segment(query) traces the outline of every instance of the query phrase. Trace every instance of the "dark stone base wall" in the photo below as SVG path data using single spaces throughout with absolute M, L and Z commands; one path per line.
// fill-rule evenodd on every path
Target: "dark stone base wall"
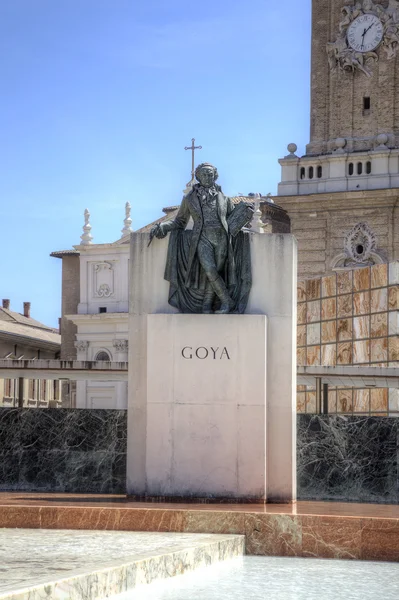
M 0 491 L 95 493 L 125 493 L 127 424 L 127 412 L 122 410 L 28 409 L 0 408 Z M 399 419 L 382 417 L 361 417 L 297 415 L 298 500 L 347 501 L 399 504 L 398 465 Z
M 0 491 L 52 492 L 99 493 L 125 493 L 126 462 L 127 411 L 112 410 L 23 409 L 0 408 Z
M 395 418 L 372 417 L 297 415 L 297 492 L 299 500 L 349 501 L 358 502 L 387 503 L 395 504 L 399 502 L 398 470 L 398 448 L 399 420 Z

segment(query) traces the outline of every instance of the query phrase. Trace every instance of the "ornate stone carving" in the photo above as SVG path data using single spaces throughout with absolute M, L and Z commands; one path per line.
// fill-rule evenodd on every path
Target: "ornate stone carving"
M 389 0 L 389 4 L 387 8 L 370 0 L 363 0 L 363 2 L 355 2 L 353 6 L 347 5 L 342 8 L 342 18 L 339 24 L 339 32 L 336 41 L 327 44 L 327 51 L 329 64 L 331 70 L 337 69 L 343 71 L 362 71 L 367 77 L 372 76 L 371 65 L 378 60 L 378 54 L 372 51 L 366 52 L 360 52 L 351 47 L 348 41 L 348 29 L 355 20 L 363 15 L 373 15 L 380 20 L 383 28 L 382 47 L 389 59 L 393 59 L 396 55 L 399 47 L 399 0 Z
M 84 351 L 88 349 L 89 345 L 89 341 L 83 340 L 78 340 L 77 342 L 76 340 L 74 344 L 75 348 L 79 351 Z
M 113 345 L 115 348 L 117 352 L 127 352 L 128 350 L 128 340 L 116 339 L 114 340 L 113 341 Z
M 372 254 L 376 248 L 376 239 L 375 235 L 366 223 L 358 223 L 346 236 L 344 244 L 344 249 L 347 256 L 347 264 L 374 264 L 374 261 L 370 260 Z
M 366 223 L 358 223 L 347 234 L 344 241 L 344 251 L 337 255 L 333 260 L 331 265 L 333 269 L 346 268 L 344 267 L 352 268 L 358 266 L 364 266 L 378 264 L 386 262 L 384 258 L 377 249 L 377 241 L 374 233 Z
M 105 261 L 103 262 L 93 264 L 93 283 L 94 297 L 101 298 L 108 298 L 114 295 L 114 276 L 113 263 Z

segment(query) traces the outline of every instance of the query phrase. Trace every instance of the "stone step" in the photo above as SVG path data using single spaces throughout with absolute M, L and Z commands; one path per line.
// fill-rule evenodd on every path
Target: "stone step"
M 163 533 L 100 531 L 0 529 L 0 600 L 95 600 L 125 592 L 137 586 L 184 573 L 244 554 L 244 536 L 236 535 Z

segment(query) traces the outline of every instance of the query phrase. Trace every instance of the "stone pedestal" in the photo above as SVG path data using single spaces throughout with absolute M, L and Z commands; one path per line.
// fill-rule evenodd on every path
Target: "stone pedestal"
M 175 496 L 205 498 L 238 498 L 258 500 L 266 500 L 266 317 L 261 315 L 158 315 L 147 316 L 148 325 L 146 470 L 147 494 L 154 496 Z
M 167 248 L 167 240 L 155 240 L 148 249 L 148 234 L 131 234 L 131 251 L 129 339 L 129 379 L 127 493 L 131 495 L 191 498 L 219 498 L 290 503 L 296 499 L 296 434 L 295 411 L 296 361 L 296 242 L 291 235 L 251 234 L 251 252 L 253 283 L 246 315 L 180 315 L 168 303 L 168 284 L 163 279 Z

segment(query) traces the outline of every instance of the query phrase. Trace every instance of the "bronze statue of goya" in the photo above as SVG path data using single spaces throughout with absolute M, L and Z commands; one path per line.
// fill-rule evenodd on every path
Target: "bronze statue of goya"
M 169 303 L 184 313 L 221 314 L 245 312 L 252 281 L 250 253 L 249 234 L 241 230 L 252 220 L 254 205 L 243 202 L 237 205 L 224 195 L 220 186 L 215 183 L 218 178 L 217 168 L 208 163 L 202 163 L 194 170 L 197 182 L 183 199 L 176 218 L 156 225 L 151 231 L 151 237 L 163 238 L 170 232 L 170 236 L 165 273 L 165 279 L 170 282 Z M 192 229 L 185 229 L 191 224 L 190 216 L 193 224 Z

